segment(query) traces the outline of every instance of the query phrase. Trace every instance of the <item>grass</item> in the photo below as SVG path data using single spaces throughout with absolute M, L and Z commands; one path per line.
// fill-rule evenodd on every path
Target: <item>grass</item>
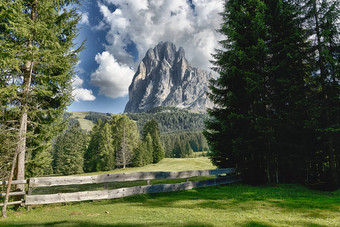
M 152 164 L 141 167 L 128 168 L 124 169 L 116 169 L 111 171 L 101 172 L 97 172 L 94 174 L 116 173 L 142 172 L 159 171 L 176 171 L 195 170 L 216 169 L 216 166 L 212 165 L 208 158 L 206 157 L 201 157 L 197 158 L 166 158 L 162 160 L 158 163 L 156 164 Z M 87 173 L 85 174 L 79 174 L 82 175 L 93 175 L 93 173 Z
M 112 200 L 56 205 L 50 205 L 38 206 L 29 212 L 23 210 L 15 211 L 9 210 L 9 218 L 1 221 L 0 225 L 7 226 L 340 226 L 340 190 L 333 193 L 314 191 L 298 185 L 285 185 L 262 187 L 255 187 L 239 184 L 214 187 L 202 188 L 186 191 L 133 196 L 126 198 Z
M 69 117 L 72 118 L 73 118 L 78 120 L 80 125 L 83 130 L 91 131 L 94 125 L 92 121 L 85 119 L 86 113 L 88 112 L 71 112 L 72 114 L 73 115 Z
M 119 199 L 99 201 L 35 206 L 29 213 L 23 208 L 18 210 L 10 209 L 8 213 L 9 217 L 0 221 L 0 226 L 125 226 L 203 226 L 207 227 L 214 226 L 331 226 L 340 226 L 340 190 L 333 192 L 323 192 L 311 190 L 299 185 L 285 185 L 256 187 L 240 184 L 201 188 L 179 192 L 139 195 Z M 162 161 L 159 165 L 142 167 L 140 171 L 169 171 L 173 164 L 176 171 L 193 169 L 206 166 L 207 170 L 211 168 L 206 158 L 197 158 L 199 159 L 177 160 L 170 159 Z M 118 172 L 123 170 L 114 170 Z M 139 169 L 131 169 L 135 171 Z

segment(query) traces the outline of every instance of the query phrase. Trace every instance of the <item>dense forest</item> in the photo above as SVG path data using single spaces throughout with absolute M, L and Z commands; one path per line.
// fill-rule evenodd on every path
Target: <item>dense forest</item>
M 179 158 L 186 157 L 193 157 L 195 152 L 208 151 L 209 147 L 205 138 L 202 133 L 204 127 L 204 123 L 207 118 L 207 114 L 191 112 L 190 111 L 173 107 L 157 107 L 144 113 L 124 113 L 130 119 L 136 122 L 141 135 L 143 131 L 144 126 L 148 121 L 153 120 L 157 121 L 158 123 L 161 136 L 161 141 L 165 150 L 165 157 L 175 157 Z M 99 121 L 108 121 L 112 117 L 110 113 L 87 112 L 84 119 L 90 120 L 95 123 Z M 64 117 L 68 117 L 69 124 L 77 124 L 77 119 L 73 118 L 71 113 L 66 113 Z
M 220 43 L 222 48 L 214 53 L 214 70 L 221 76 L 211 81 L 209 96 L 217 106 L 209 111 L 210 117 L 204 133 L 208 140 L 211 148 L 211 160 L 219 167 L 238 167 L 242 174 L 245 182 L 254 184 L 288 182 L 306 183 L 312 186 L 333 189 L 339 187 L 340 177 L 340 54 L 340 2 L 336 0 L 281 1 L 274 0 L 230 0 L 225 3 L 225 8 L 222 14 L 223 22 L 220 31 L 224 38 Z
M 141 166 L 153 163 L 157 163 L 164 158 L 164 149 L 160 141 L 160 133 L 158 127 L 158 123 L 154 120 L 148 121 L 144 126 L 142 136 L 140 136 L 136 123 L 124 115 L 114 115 L 104 121 L 98 120 L 92 131 L 88 133 L 81 128 L 78 122 L 70 125 L 68 130 L 56 138 L 52 150 L 52 165 L 54 173 L 58 174 L 67 175 L 87 172 L 106 171 L 118 168 L 124 168 L 128 166 Z

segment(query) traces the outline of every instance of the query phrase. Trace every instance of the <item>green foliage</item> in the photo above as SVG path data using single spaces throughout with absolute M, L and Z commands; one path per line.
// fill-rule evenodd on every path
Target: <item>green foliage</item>
M 97 123 L 99 120 L 104 121 L 109 120 L 111 116 L 111 114 L 109 113 L 103 113 L 91 112 L 87 112 L 85 116 L 85 119 L 89 120 L 95 123 Z
M 62 132 L 65 126 L 61 119 L 64 111 L 71 101 L 71 79 L 74 74 L 74 66 L 78 60 L 78 53 L 82 49 L 82 45 L 75 46 L 74 41 L 77 35 L 77 24 L 80 19 L 76 9 L 72 8 L 70 4 L 78 1 L 54 1 L 50 0 L 42 1 L 15 1 L 5 0 L 0 2 L 0 101 L 1 105 L 0 114 L 0 124 L 7 128 L 16 128 L 18 134 L 22 134 L 21 139 L 25 138 L 27 143 L 23 148 L 27 147 L 26 164 L 30 168 L 29 175 L 47 173 L 46 170 L 51 159 L 46 150 L 50 149 L 50 142 L 53 137 Z M 27 118 L 21 118 L 27 114 Z
M 97 155 L 99 144 L 99 133 L 101 129 L 102 125 L 102 123 L 103 122 L 99 121 L 95 124 L 90 134 L 90 137 L 89 144 L 86 151 L 85 150 L 84 159 L 84 168 L 85 172 L 95 172 L 97 168 L 97 166 L 96 164 L 98 160 L 99 156 Z
M 174 157 L 179 158 L 190 157 L 194 156 L 194 152 L 208 151 L 209 147 L 206 140 L 201 131 L 192 132 L 188 132 L 184 131 L 185 132 L 167 133 L 163 133 L 161 136 L 161 140 L 164 146 L 165 150 L 165 157 Z M 178 148 L 180 148 L 181 152 L 178 152 Z M 175 144 L 178 143 L 178 146 Z
M 83 173 L 84 165 L 84 154 L 87 147 L 87 134 L 80 127 L 79 123 L 72 126 L 69 130 L 62 134 L 57 137 L 54 146 L 54 152 L 53 150 L 54 158 L 54 169 L 55 173 L 65 175 L 69 175 L 74 174 Z
M 139 132 L 136 123 L 128 118 L 127 116 L 123 115 L 113 115 L 110 122 L 112 128 L 112 132 L 115 150 L 116 150 L 116 166 L 125 168 L 125 166 L 131 164 L 133 156 L 133 152 L 138 144 L 139 138 Z
M 312 63 L 313 69 L 313 73 L 309 80 L 311 84 L 311 89 L 308 101 L 310 104 L 310 117 L 307 127 L 313 130 L 315 142 L 311 148 L 309 171 L 309 177 L 312 182 L 317 182 L 319 181 L 326 182 L 328 188 L 335 188 L 340 185 L 340 150 L 340 145 L 338 141 L 340 141 L 340 123 L 339 119 L 340 109 L 340 86 L 339 82 L 340 76 L 340 38 L 340 28 L 339 24 L 340 16 L 340 2 L 335 0 L 323 1 L 310 0 L 305 2 L 304 9 L 309 27 L 310 36 L 316 41 L 311 43 L 311 50 L 315 57 Z
M 203 130 L 204 126 L 204 122 L 208 116 L 206 114 L 200 113 L 189 112 L 189 111 L 173 107 L 157 107 L 146 112 L 144 113 L 124 113 L 132 120 L 137 121 L 138 127 L 141 132 L 146 122 L 147 122 L 153 119 L 159 123 L 159 129 L 161 133 L 167 132 L 186 131 L 192 131 Z
M 153 163 L 157 163 L 164 158 L 165 155 L 163 146 L 162 146 L 160 138 L 160 131 L 158 126 L 158 122 L 154 119 L 153 119 L 149 121 L 144 125 L 142 135 L 142 140 L 146 143 L 148 148 L 150 147 L 150 142 L 152 143 L 152 161 Z M 146 137 L 150 136 L 151 141 L 148 141 Z
M 225 10 L 222 14 L 223 22 L 220 32 L 227 38 L 220 42 L 224 49 L 218 50 L 214 56 L 215 71 L 219 73 L 220 77 L 212 80 L 210 88 L 212 92 L 209 96 L 217 106 L 209 111 L 211 118 L 207 121 L 205 135 L 211 147 L 210 157 L 213 163 L 219 167 L 238 167 L 242 172 L 244 180 L 249 183 L 296 182 L 304 182 L 309 180 L 311 163 L 315 161 L 313 157 L 319 150 L 316 146 L 315 129 L 311 125 L 318 122 L 317 118 L 312 113 L 319 109 L 320 102 L 313 96 L 315 85 L 323 87 L 315 76 L 320 70 L 312 71 L 313 59 L 313 52 L 318 48 L 313 48 L 308 40 L 307 24 L 298 1 L 250 0 L 245 1 L 229 0 L 225 5 Z M 339 105 L 334 103 L 332 109 L 339 114 Z M 338 102 L 340 97 L 338 93 L 332 97 Z M 333 86 L 339 88 L 339 83 L 335 82 Z M 329 74 L 326 78 L 332 78 Z M 324 110 L 329 109 L 324 106 Z
M 140 158 L 135 157 L 136 160 L 133 161 L 135 151 L 140 152 L 136 149 L 139 142 L 139 134 L 136 123 L 124 115 L 113 115 L 111 119 L 103 122 L 99 119 L 93 128 L 90 137 L 89 145 L 84 155 L 85 172 L 104 171 L 111 170 L 117 167 L 121 167 L 125 168 L 125 166 L 130 165 L 132 162 L 137 163 L 141 163 L 136 159 Z

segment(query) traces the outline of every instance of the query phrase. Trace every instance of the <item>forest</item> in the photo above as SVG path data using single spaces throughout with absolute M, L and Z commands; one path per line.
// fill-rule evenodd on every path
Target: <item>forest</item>
M 117 168 L 125 168 L 128 166 L 142 166 L 153 163 L 157 163 L 164 158 L 164 149 L 160 141 L 160 134 L 157 122 L 152 120 L 147 122 L 144 126 L 142 135 L 140 136 L 136 123 L 128 118 L 124 115 L 111 115 L 113 116 L 105 121 L 98 120 L 92 131 L 88 133 L 81 128 L 78 122 L 70 126 L 66 132 L 56 137 L 52 147 L 52 169 L 55 174 L 67 175 L 88 172 L 108 171 Z
M 278 1 L 229 0 L 225 4 L 225 8 L 222 14 L 223 23 L 219 31 L 224 38 L 220 43 L 222 48 L 214 52 L 214 70 L 221 76 L 211 81 L 209 97 L 214 101 L 216 107 L 208 111 L 210 116 L 204 133 L 211 148 L 211 161 L 219 167 L 237 167 L 242 173 L 244 181 L 252 184 L 275 183 L 303 183 L 319 189 L 333 190 L 339 187 L 340 177 L 340 53 L 340 2 L 332 0 Z

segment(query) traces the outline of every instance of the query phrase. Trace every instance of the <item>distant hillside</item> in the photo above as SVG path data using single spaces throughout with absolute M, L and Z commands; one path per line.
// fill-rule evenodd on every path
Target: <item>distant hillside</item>
M 94 126 L 94 121 L 86 119 L 86 114 L 87 116 L 88 112 L 68 112 L 64 114 L 64 118 L 67 119 L 67 117 L 70 125 L 72 125 L 76 123 L 74 122 L 79 122 L 82 129 L 87 131 L 91 131 L 93 126 Z
M 161 138 L 166 150 L 166 157 L 175 157 L 179 155 L 180 151 L 183 152 L 188 150 L 188 148 L 194 152 L 205 151 L 209 149 L 206 141 L 202 133 L 204 126 L 204 122 L 207 118 L 207 114 L 193 112 L 183 109 L 172 107 L 156 107 L 144 113 L 123 113 L 131 119 L 137 122 L 138 128 L 141 132 L 146 122 L 154 118 L 158 122 L 161 133 Z M 112 114 L 108 113 L 88 112 L 74 112 L 70 113 L 66 113 L 64 117 L 68 117 L 70 126 L 71 125 L 78 121 L 83 130 L 90 131 L 95 123 L 100 120 L 102 121 L 109 120 Z
M 148 120 L 155 119 L 159 123 L 160 131 L 163 133 L 167 133 L 181 131 L 202 131 L 204 127 L 204 122 L 207 118 L 207 114 L 193 112 L 186 110 L 173 107 L 156 107 L 144 113 L 124 113 L 131 119 L 137 121 L 138 128 L 141 129 Z
M 146 122 L 152 119 L 156 119 L 159 124 L 160 129 L 161 133 L 168 133 L 182 131 L 202 131 L 204 127 L 204 122 L 207 118 L 207 114 L 193 112 L 186 110 L 173 107 L 156 107 L 144 113 L 123 113 L 131 119 L 137 122 L 137 125 L 140 131 Z M 67 116 L 71 125 L 76 121 L 79 121 L 81 127 L 85 130 L 91 131 L 94 124 L 99 120 L 103 121 L 107 120 L 111 117 L 112 113 L 85 112 L 72 112 L 64 114 L 66 118 Z

